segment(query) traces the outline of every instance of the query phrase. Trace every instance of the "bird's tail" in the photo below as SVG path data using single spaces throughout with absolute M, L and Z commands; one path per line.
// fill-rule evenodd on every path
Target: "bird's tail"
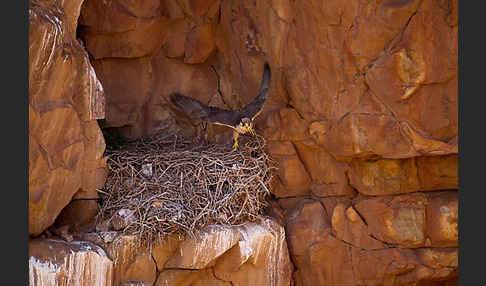
M 263 105 L 266 99 L 270 87 L 271 75 L 270 65 L 266 62 L 264 64 L 264 68 L 261 85 L 256 96 L 252 100 L 251 102 L 246 105 L 243 109 L 248 116 L 253 119 L 262 111 Z
M 251 104 L 259 106 L 263 104 L 265 100 L 268 93 L 269 87 L 270 89 L 271 75 L 271 70 L 269 65 L 267 61 L 264 64 L 264 69 L 260 88 L 258 91 L 257 96 L 252 100 Z
M 252 100 L 251 105 L 255 105 L 259 107 L 260 108 L 263 104 L 265 100 L 268 93 L 269 87 L 270 89 L 271 75 L 271 70 L 269 65 L 267 61 L 264 64 L 264 69 L 260 88 L 258 91 L 257 96 Z

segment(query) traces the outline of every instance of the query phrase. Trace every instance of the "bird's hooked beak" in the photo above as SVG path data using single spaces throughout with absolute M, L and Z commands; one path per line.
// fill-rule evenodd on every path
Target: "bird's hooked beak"
M 252 124 L 248 123 L 245 123 L 245 127 L 251 135 L 255 135 L 255 134 Z

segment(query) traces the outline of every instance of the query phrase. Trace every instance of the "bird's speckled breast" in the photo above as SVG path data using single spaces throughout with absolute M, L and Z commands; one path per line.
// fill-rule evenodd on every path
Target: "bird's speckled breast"
M 236 126 L 236 131 L 241 134 L 251 133 L 252 129 L 251 126 L 244 126 L 240 124 Z

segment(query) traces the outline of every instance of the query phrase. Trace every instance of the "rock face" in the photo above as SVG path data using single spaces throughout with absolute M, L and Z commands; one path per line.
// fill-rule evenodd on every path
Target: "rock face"
M 98 1 L 86 0 L 80 18 L 81 36 L 94 59 L 93 64 L 107 93 L 107 114 L 103 127 L 113 127 L 125 137 L 134 138 L 161 130 L 199 136 L 199 122 L 190 120 L 176 111 L 167 99 L 171 92 L 178 91 L 213 105 L 226 108 L 238 108 L 251 100 L 258 89 L 264 59 L 269 61 L 273 71 L 270 93 L 262 114 L 257 118 L 257 130 L 270 140 L 269 149 L 281 166 L 274 193 L 279 197 L 314 195 L 321 197 L 353 194 L 352 187 L 365 195 L 382 195 L 408 193 L 425 190 L 457 189 L 457 1 L 439 2 L 429 0 L 365 2 L 345 1 L 295 3 L 291 1 L 169 1 L 140 4 L 123 1 L 110 1 L 102 4 Z M 230 140 L 230 129 L 210 126 L 202 132 L 212 141 Z M 143 48 L 148 50 L 142 53 L 139 47 L 152 22 L 164 27 Z
M 199 122 L 188 118 L 174 109 L 167 99 L 171 92 L 178 91 L 212 105 L 225 108 L 239 108 L 252 99 L 260 84 L 263 63 L 266 59 L 272 68 L 271 88 L 263 111 L 256 121 L 257 132 L 264 135 L 268 143 L 268 151 L 279 167 L 272 191 L 276 198 L 272 205 L 272 213 L 285 225 L 290 252 L 297 269 L 293 277 L 296 285 L 432 285 L 457 279 L 457 191 L 458 187 L 457 50 L 457 1 L 412 0 L 408 1 L 262 1 L 143 1 L 139 4 L 123 1 L 110 1 L 102 4 L 92 0 L 86 0 L 80 19 L 81 34 L 107 96 L 107 111 L 103 126 L 132 139 L 161 130 L 222 142 L 231 140 L 231 130 L 209 125 L 204 131 Z M 195 269 L 167 271 L 166 275 L 175 281 L 192 281 Z M 141 47 L 140 43 L 155 30 L 159 33 Z
M 353 159 L 350 165 L 350 184 L 360 192 L 366 195 L 376 196 L 394 194 L 400 194 L 421 191 L 432 191 L 458 188 L 458 156 L 455 154 L 444 156 L 432 156 L 414 157 L 400 160 L 394 159 L 369 160 Z
M 112 286 L 113 263 L 106 255 L 102 248 L 92 243 L 85 241 L 75 241 L 68 243 L 61 240 L 41 239 L 34 239 L 29 242 L 29 285 L 43 286 L 44 285 L 54 285 L 59 286 L 63 285 L 90 286 Z
M 424 196 L 411 195 L 394 198 L 384 198 L 366 199 L 355 204 L 341 202 L 332 207 L 330 203 L 311 200 L 297 204 L 289 209 L 287 228 L 290 250 L 297 269 L 294 276 L 296 285 L 439 285 L 447 281 L 454 281 L 457 276 L 458 253 L 457 244 L 457 228 L 457 208 L 454 214 L 454 205 L 457 206 L 457 195 L 453 192 L 446 192 L 438 195 Z M 447 219 L 436 217 L 436 212 L 428 207 L 435 209 L 448 208 Z M 432 237 L 437 233 L 442 233 L 442 238 L 433 240 Z M 445 236 L 452 238 L 449 244 L 445 243 Z M 441 225 L 440 221 L 448 220 L 448 224 Z M 429 233 L 436 225 L 439 230 Z M 333 213 L 330 221 L 327 213 Z M 433 214 L 425 216 L 425 212 Z
M 154 248 L 150 256 L 127 237 L 106 244 L 107 253 L 114 260 L 114 285 L 136 283 L 159 285 L 242 285 L 255 284 L 300 285 L 453 285 L 457 283 L 458 193 L 457 42 L 457 0 L 316 1 L 261 0 L 245 1 L 158 1 L 86 0 L 82 1 L 44 1 L 31 7 L 31 37 L 30 58 L 30 230 L 35 235 L 51 224 L 73 195 L 85 196 L 103 181 L 102 138 L 94 119 L 98 119 L 105 130 L 132 139 L 160 131 L 198 137 L 212 141 L 230 143 L 231 129 L 203 124 L 178 112 L 168 101 L 169 94 L 176 91 L 222 108 L 238 108 L 251 101 L 259 87 L 264 61 L 268 61 L 272 69 L 271 89 L 262 113 L 256 120 L 256 131 L 267 139 L 269 153 L 280 166 L 271 192 L 275 195 L 271 212 L 285 228 L 286 242 L 267 247 L 287 247 L 295 267 L 283 266 L 280 278 L 265 276 L 269 271 L 260 260 L 259 241 L 272 240 L 284 232 L 273 227 L 253 226 L 252 230 L 220 229 L 193 241 L 163 243 Z M 92 70 L 80 43 L 75 40 L 77 14 L 79 18 L 78 34 L 90 57 Z M 66 213 L 66 218 L 87 215 L 74 207 Z M 93 73 L 98 77 L 106 96 L 106 114 L 102 112 L 103 93 Z M 115 257 L 128 257 L 125 262 Z
M 208 228 L 192 239 L 180 240 L 174 237 L 166 237 L 149 247 L 140 243 L 136 236 L 119 235 L 115 232 L 95 233 L 85 233 L 80 238 L 101 245 L 105 248 L 108 255 L 113 261 L 113 285 L 124 285 L 128 283 L 143 283 L 143 285 L 172 285 L 177 286 L 190 285 L 290 285 L 293 268 L 291 264 L 283 227 L 279 225 L 272 219 L 266 219 L 258 223 L 248 223 L 244 225 L 231 227 L 215 226 Z
M 74 198 L 97 197 L 96 188 L 103 186 L 105 178 L 105 161 L 102 157 L 105 147 L 105 141 L 96 120 L 104 117 L 104 96 L 103 89 L 91 65 L 84 47 L 76 38 L 77 19 L 80 12 L 82 1 L 41 1 L 31 0 L 29 14 L 30 27 L 29 32 L 29 234 L 37 235 L 51 225 L 64 207 Z M 96 213 L 96 203 L 92 202 L 70 207 L 70 213 L 80 215 L 64 216 L 65 222 L 73 222 L 73 217 L 78 224 L 85 222 Z

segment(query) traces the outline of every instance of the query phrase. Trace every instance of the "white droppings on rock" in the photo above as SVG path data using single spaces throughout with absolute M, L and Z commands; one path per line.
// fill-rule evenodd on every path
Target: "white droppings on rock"
M 32 256 L 31 256 L 29 260 L 29 285 L 34 285 L 38 286 L 51 285 L 55 282 L 56 278 L 58 272 L 60 272 L 60 267 L 54 264 L 49 261 L 41 261 Z
M 98 246 L 88 242 L 76 241 L 69 243 L 63 241 L 51 240 L 38 240 L 30 243 L 29 276 L 29 284 L 37 286 L 49 285 L 98 286 L 107 286 L 112 285 L 113 269 L 113 263 L 106 255 L 103 249 Z

